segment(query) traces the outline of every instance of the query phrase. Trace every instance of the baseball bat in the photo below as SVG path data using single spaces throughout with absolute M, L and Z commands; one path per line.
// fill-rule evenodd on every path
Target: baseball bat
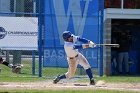
M 104 46 L 115 47 L 119 47 L 121 45 L 117 44 L 95 44 L 98 46 Z

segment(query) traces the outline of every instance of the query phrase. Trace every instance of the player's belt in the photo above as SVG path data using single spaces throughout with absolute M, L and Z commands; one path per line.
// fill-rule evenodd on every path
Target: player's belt
M 75 57 L 69 57 L 69 59 L 74 59 L 74 58 L 78 57 L 78 53 Z

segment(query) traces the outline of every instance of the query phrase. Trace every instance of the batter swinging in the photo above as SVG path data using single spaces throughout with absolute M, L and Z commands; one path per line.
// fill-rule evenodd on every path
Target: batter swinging
M 64 31 L 62 37 L 63 35 L 64 42 L 65 40 L 64 47 L 67 57 L 68 63 L 69 65 L 68 72 L 62 75 L 58 75 L 53 81 L 54 84 L 58 83 L 61 79 L 65 79 L 65 78 L 69 79 L 72 78 L 76 71 L 77 65 L 79 64 L 85 69 L 88 76 L 90 80 L 90 85 L 95 85 L 95 83 L 92 73 L 90 66 L 87 60 L 82 54 L 78 52 L 78 49 L 83 48 L 83 49 L 91 47 L 93 48 L 96 47 L 96 44 L 91 41 L 84 38 L 82 38 L 78 36 L 73 35 L 70 31 Z M 85 44 L 78 44 L 75 42 L 79 41 L 83 43 Z

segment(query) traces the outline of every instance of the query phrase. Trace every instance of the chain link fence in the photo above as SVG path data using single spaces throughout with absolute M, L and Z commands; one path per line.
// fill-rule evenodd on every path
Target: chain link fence
M 39 0 L 0 0 L 0 25 L 0 44 L 1 42 L 0 49 L 1 47 L 0 54 L 1 61 L 0 64 L 0 75 L 15 76 L 14 74 L 24 76 L 33 76 L 31 75 L 37 76 L 38 72 L 38 53 L 37 49 L 38 45 L 38 16 Z
M 39 16 L 39 0 L 0 0 L 0 24 L 0 44 L 1 42 L 0 49 L 0 58 L 2 58 L 2 60 L 0 62 L 0 77 L 6 77 L 4 76 L 13 77 L 38 77 L 39 73 L 39 68 L 41 71 L 42 76 L 54 77 L 58 74 L 61 74 L 67 71 L 67 68 L 51 67 L 52 68 L 47 67 L 43 67 L 43 64 L 41 64 L 41 69 L 39 67 L 39 59 L 38 42 L 38 38 L 39 20 L 38 22 Z M 42 0 L 42 12 L 44 11 L 44 0 Z M 42 19 L 42 32 L 43 34 L 44 28 L 44 22 Z M 44 14 L 42 13 L 42 17 L 44 18 Z M 42 56 L 42 60 L 43 62 L 43 58 Z M 43 35 L 42 38 L 44 38 Z M 53 71 L 54 73 L 51 72 Z
M 43 66 L 46 64 L 42 64 L 44 60 L 44 55 L 42 58 L 42 55 L 45 53 L 41 51 L 43 46 L 47 43 L 44 44 L 44 41 L 48 43 L 48 40 L 45 41 L 44 37 L 46 36 L 44 32 L 48 33 L 48 29 L 49 29 L 52 34 L 53 32 L 50 28 L 50 27 L 45 30 L 44 25 L 47 20 L 48 24 L 47 26 L 53 25 L 52 24 L 51 25 L 47 19 L 48 17 L 50 21 L 50 22 L 54 22 L 55 18 L 54 14 L 50 10 L 53 6 L 51 6 L 52 2 L 54 2 L 50 0 L 4 0 L 0 0 L 0 49 L 1 47 L 0 53 L 0 57 L 2 58 L 0 66 L 0 76 L 13 76 L 11 77 L 18 76 L 30 77 L 35 76 L 50 76 L 52 77 L 67 72 L 67 68 L 55 67 L 47 67 Z M 83 13 L 87 13 L 88 12 L 84 12 L 84 5 L 84 1 L 79 0 L 78 4 L 79 4 L 83 7 L 82 12 Z M 77 69 L 77 73 L 75 74 L 85 74 L 84 70 L 82 69 Z M 101 15 L 96 14 L 95 16 L 96 16 L 95 20 L 97 21 L 96 18 L 99 19 L 97 18 Z M 90 6 L 92 9 L 93 7 L 88 3 L 86 3 L 86 6 Z M 68 5 L 68 1 L 62 1 Z M 56 37 L 50 37 L 57 41 Z M 56 35 L 59 33 L 54 30 L 55 34 Z M 96 68 L 96 72 L 98 73 L 98 68 Z M 91 17 L 91 13 L 88 13 L 90 15 L 89 20 Z M 87 16 L 84 16 L 84 19 L 89 15 L 86 14 Z M 82 16 L 81 14 L 80 18 L 83 18 L 83 14 Z M 42 46 L 38 46 L 41 42 Z M 41 64 L 39 59 L 42 59 Z M 85 11 L 91 11 L 91 9 L 87 10 Z M 44 21 L 46 15 L 46 20 L 44 23 Z M 46 1 L 46 6 L 45 7 L 44 5 Z M 93 13 L 98 10 L 94 10 L 96 11 L 92 11 Z M 57 28 L 52 26 L 54 28 L 52 29 L 56 29 Z M 46 7 L 48 9 L 45 10 L 44 6 L 45 8 Z M 46 14 L 43 12 L 46 10 Z M 51 17 L 51 16 L 53 16 L 53 21 Z M 77 11 L 82 11 L 79 7 L 80 10 Z M 92 17 L 94 21 L 94 17 L 92 16 Z M 94 27 L 89 24 L 89 26 Z M 96 64 L 97 66 L 95 67 L 98 67 L 98 64 Z M 50 44 L 52 42 L 50 41 L 49 41 Z M 85 9 L 89 9 L 87 7 Z M 48 14 L 52 13 L 52 15 Z M 39 33 L 41 33 L 41 37 L 40 35 Z M 56 3 L 57 3 L 55 0 L 54 1 Z M 80 3 L 81 1 L 83 4 Z M 65 8 L 67 8 L 66 5 Z M 59 16 L 60 15 L 56 16 L 59 17 Z M 96 28 L 97 26 L 97 24 L 96 24 Z M 51 7 L 48 6 L 50 5 Z M 99 23 L 97 22 L 96 22 L 95 23 Z M 41 58 L 40 57 L 41 54 Z

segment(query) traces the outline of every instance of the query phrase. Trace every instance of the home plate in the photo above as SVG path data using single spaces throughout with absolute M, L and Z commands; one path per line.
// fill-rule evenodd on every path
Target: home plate
M 107 82 L 100 80 L 96 82 L 95 86 L 98 87 L 107 87 L 106 84 L 106 83 Z
M 75 83 L 74 86 L 87 86 L 100 87 L 107 87 L 106 82 L 101 80 L 97 81 L 95 85 L 86 84 L 84 83 Z

